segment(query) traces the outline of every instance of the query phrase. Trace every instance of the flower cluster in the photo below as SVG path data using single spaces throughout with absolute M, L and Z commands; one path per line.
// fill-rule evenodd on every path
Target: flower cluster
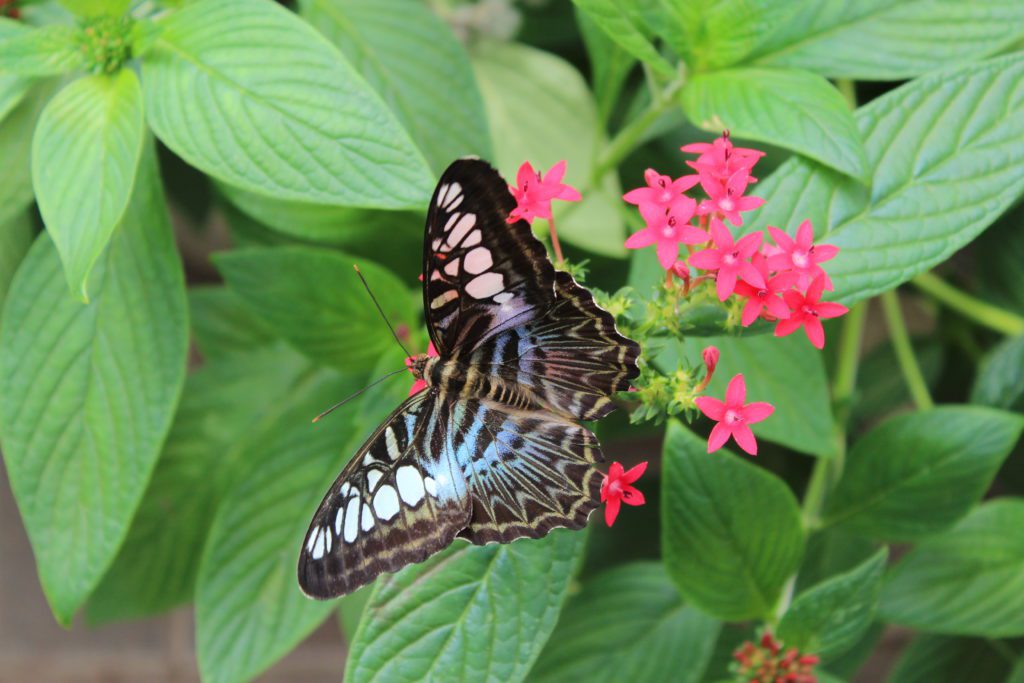
M 552 219 L 551 201 L 555 199 L 567 201 L 580 201 L 582 197 L 578 190 L 562 182 L 567 166 L 566 161 L 562 160 L 557 163 L 545 174 L 535 170 L 527 160 L 519 168 L 516 179 L 518 186 L 509 186 L 510 192 L 516 201 L 516 206 L 510 213 L 507 219 L 508 223 L 524 220 L 531 224 L 535 218 Z
M 765 631 L 756 644 L 749 641 L 744 642 L 733 654 L 734 662 L 732 669 L 737 682 L 748 683 L 817 683 L 818 678 L 814 674 L 814 668 L 821 660 L 814 654 L 802 654 L 795 648 L 784 650 L 783 645 L 769 631 Z
M 681 280 L 687 293 L 700 283 L 713 281 L 718 300 L 724 302 L 734 295 L 744 301 L 740 324 L 747 327 L 760 318 L 776 323 L 775 336 L 785 336 L 802 327 L 814 347 L 823 348 L 825 340 L 821 320 L 837 317 L 847 312 L 845 305 L 820 301 L 824 291 L 833 287 L 821 264 L 835 257 L 839 249 L 830 245 L 815 245 L 812 224 L 804 220 L 794 238 L 779 228 L 767 227 L 774 244 L 767 244 L 761 231 L 735 238 L 727 223 L 735 227 L 743 226 L 743 213 L 760 207 L 765 200 L 745 194 L 756 179 L 751 172 L 763 153 L 757 150 L 733 146 L 727 132 L 711 143 L 697 143 L 681 147 L 683 152 L 699 154 L 697 159 L 686 162 L 696 173 L 674 179 L 650 169 L 644 174 L 648 186 L 628 191 L 622 199 L 637 206 L 647 226 L 627 239 L 625 247 L 635 249 L 655 245 L 659 261 L 668 274 Z M 684 193 L 699 184 L 708 198 L 698 202 Z M 679 260 L 679 244 L 687 246 L 687 258 Z

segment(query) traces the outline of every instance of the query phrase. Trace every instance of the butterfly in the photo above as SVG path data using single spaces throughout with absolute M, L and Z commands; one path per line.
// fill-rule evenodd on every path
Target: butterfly
M 602 476 L 594 465 L 604 459 L 596 436 L 579 422 L 600 419 L 616 408 L 611 399 L 638 376 L 639 345 L 617 332 L 613 316 L 596 304 L 591 293 L 566 273 L 556 270 L 526 221 L 506 222 L 516 203 L 499 173 L 482 160 L 467 158 L 453 162 L 439 180 L 428 209 L 423 254 L 423 304 L 429 335 L 439 357 L 417 356 L 411 369 L 428 387 L 408 398 L 378 427 L 343 470 L 316 511 L 300 551 L 297 580 L 305 595 L 322 600 L 350 593 L 380 575 L 426 559 L 461 537 L 475 544 L 508 543 L 521 537 L 540 538 L 556 527 L 582 528 L 598 503 Z

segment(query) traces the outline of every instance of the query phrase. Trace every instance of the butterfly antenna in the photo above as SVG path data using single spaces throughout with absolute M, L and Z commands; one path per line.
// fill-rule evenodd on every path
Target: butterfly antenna
M 394 337 L 399 346 L 401 347 L 407 357 L 413 356 L 406 348 L 392 326 L 382 308 L 372 292 L 365 278 L 356 264 L 353 265 L 354 269 L 378 311 Z
M 365 387 L 352 394 L 321 413 L 311 420 L 315 423 L 330 413 L 366 391 L 387 379 L 395 375 L 407 371 L 403 368 L 389 373 Z

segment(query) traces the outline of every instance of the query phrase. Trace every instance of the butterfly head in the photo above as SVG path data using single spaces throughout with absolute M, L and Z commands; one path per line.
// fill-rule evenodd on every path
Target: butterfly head
M 429 357 L 427 354 L 420 354 L 410 358 L 408 362 L 408 368 L 417 380 L 426 380 L 428 373 L 428 366 L 431 361 L 436 361 L 436 358 Z

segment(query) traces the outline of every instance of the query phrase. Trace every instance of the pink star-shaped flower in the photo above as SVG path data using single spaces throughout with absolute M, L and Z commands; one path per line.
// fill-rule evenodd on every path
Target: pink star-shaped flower
M 540 173 L 534 170 L 529 162 L 524 162 L 518 170 L 517 179 L 518 186 L 508 186 L 518 205 L 510 212 L 507 222 L 512 223 L 518 220 L 525 220 L 530 224 L 536 218 L 551 219 L 551 201 L 557 199 L 568 201 L 580 201 L 582 197 L 576 189 L 561 182 L 566 170 L 566 160 L 556 163 L 543 178 Z
M 749 172 L 765 153 L 756 149 L 733 147 L 727 131 L 711 143 L 694 143 L 681 147 L 681 151 L 688 153 L 695 153 L 700 155 L 697 160 L 686 163 L 707 178 L 715 180 L 722 184 L 738 171 L 743 170 Z M 752 177 L 748 182 L 757 182 Z
M 428 383 L 423 379 L 416 379 L 412 385 L 409 392 L 409 397 L 426 388 Z M 439 355 L 431 340 L 428 344 L 427 357 L 439 357 Z M 413 366 L 416 357 L 407 357 L 405 360 L 405 364 L 411 373 Z
M 611 527 L 618 515 L 621 503 L 634 506 L 639 506 L 645 504 L 644 494 L 631 485 L 640 478 L 647 468 L 647 462 L 643 462 L 626 471 L 619 462 L 613 462 L 601 486 L 601 501 L 606 504 L 605 513 L 606 524 Z
M 740 212 L 750 211 L 757 208 L 764 203 L 764 199 L 757 197 L 743 195 L 750 181 L 749 172 L 741 169 L 728 178 L 724 184 L 714 180 L 705 181 L 705 176 L 702 176 L 702 186 L 709 195 L 709 199 L 702 201 L 698 209 L 699 215 L 707 215 L 717 212 L 721 214 L 735 226 L 740 226 L 744 223 Z
M 838 317 L 847 313 L 849 309 L 841 304 L 829 302 L 819 302 L 824 290 L 826 276 L 822 273 L 812 281 L 804 295 L 795 289 L 784 292 L 783 297 L 790 310 L 789 317 L 778 321 L 774 334 L 779 337 L 788 335 L 802 327 L 813 346 L 822 350 L 825 342 L 825 335 L 821 320 Z
M 795 240 L 782 230 L 771 226 L 767 228 L 778 247 L 778 252 L 768 258 L 768 267 L 773 271 L 793 271 L 799 275 L 797 286 L 802 289 L 807 288 L 811 280 L 821 275 L 825 275 L 825 289 L 832 291 L 831 281 L 819 264 L 835 257 L 840 249 L 832 245 L 813 245 L 814 236 L 812 224 L 809 220 L 805 220 L 799 226 Z
M 756 287 L 744 281 L 738 282 L 734 290 L 737 295 L 747 299 L 742 313 L 741 322 L 743 326 L 749 326 L 765 311 L 774 319 L 789 318 L 790 310 L 780 295 L 795 286 L 799 278 L 798 274 L 791 272 L 784 272 L 769 278 L 769 271 L 766 258 L 761 252 L 752 256 L 752 264 L 763 276 L 766 287 Z
M 665 270 L 671 269 L 679 254 L 678 244 L 698 244 L 708 241 L 708 233 L 688 224 L 696 209 L 696 202 L 691 198 L 681 194 L 666 209 L 653 204 L 640 205 L 640 211 L 646 222 L 646 227 L 630 236 L 625 242 L 625 246 L 630 249 L 637 249 L 656 244 L 659 262 Z
M 745 236 L 735 243 L 730 232 L 720 220 L 713 218 L 710 222 L 710 233 L 715 248 L 701 250 L 691 255 L 687 260 L 690 265 L 706 271 L 717 271 L 716 284 L 717 293 L 721 301 L 725 301 L 734 291 L 738 278 L 741 277 L 747 282 L 759 288 L 766 286 L 763 275 L 756 269 L 749 259 L 757 252 L 762 240 L 762 233 L 758 232 Z
M 703 396 L 695 399 L 697 406 L 705 416 L 717 422 L 709 436 L 707 453 L 710 453 L 722 448 L 731 436 L 740 448 L 751 455 L 757 455 L 757 443 L 749 425 L 764 420 L 774 412 L 774 406 L 765 402 L 757 402 L 745 404 L 746 388 L 742 374 L 737 374 L 730 381 L 727 388 L 724 402 L 715 398 Z
M 642 207 L 649 204 L 663 209 L 669 207 L 682 193 L 696 185 L 698 180 L 696 176 L 687 176 L 674 180 L 670 177 L 658 173 L 653 169 L 647 169 L 644 175 L 647 186 L 634 189 L 622 196 L 625 202 Z

